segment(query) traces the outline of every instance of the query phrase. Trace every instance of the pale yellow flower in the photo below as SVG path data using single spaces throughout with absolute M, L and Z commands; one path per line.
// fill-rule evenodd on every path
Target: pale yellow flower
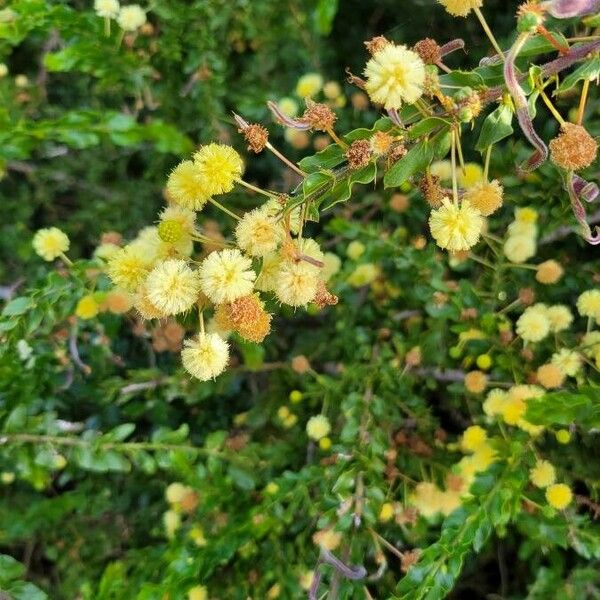
M 147 295 L 152 304 L 165 314 L 174 315 L 188 310 L 197 303 L 200 287 L 200 283 L 197 272 L 192 271 L 184 260 L 172 259 L 160 263 L 150 272 L 146 281 Z
M 441 5 L 445 8 L 447 12 L 453 16 L 465 17 L 475 8 L 479 8 L 482 6 L 483 0 L 438 0 Z
M 58 257 L 67 252 L 70 246 L 70 241 L 66 234 L 56 227 L 41 229 L 37 231 L 33 238 L 32 243 L 34 249 L 37 254 L 46 261 L 50 262 L 54 260 Z
M 460 206 L 456 206 L 446 197 L 441 207 L 432 211 L 429 219 L 429 223 L 432 235 L 440 247 L 454 252 L 468 250 L 478 242 L 484 225 L 484 220 L 480 212 L 472 207 L 468 201 L 463 201 Z
M 245 214 L 236 227 L 235 234 L 236 240 L 240 248 L 250 256 L 263 257 L 276 249 L 281 240 L 283 232 L 281 225 L 264 210 L 260 209 L 256 209 Z
M 117 17 L 117 22 L 122 29 L 126 31 L 134 31 L 146 23 L 147 20 L 145 11 L 137 4 L 130 5 L 121 7 Z
M 193 376 L 202 381 L 207 381 L 214 378 L 223 372 L 228 362 L 229 356 L 229 350 L 228 343 L 215 333 L 200 333 L 197 338 L 185 340 L 184 344 L 184 348 L 181 353 L 182 363 L 185 369 Z
M 194 163 L 198 170 L 204 186 L 211 196 L 226 193 L 232 190 L 236 179 L 240 178 L 243 170 L 243 163 L 241 158 L 237 152 L 230 146 L 222 144 L 211 143 L 200 148 L 193 156 Z
M 212 252 L 202 263 L 199 269 L 201 289 L 204 293 L 213 303 L 218 304 L 231 301 L 251 293 L 256 276 L 252 268 L 252 261 L 236 249 L 227 249 L 217 252 Z
M 310 418 L 307 423 L 306 428 L 307 434 L 312 440 L 318 441 L 322 438 L 328 435 L 331 430 L 331 426 L 329 420 L 323 415 L 317 415 Z

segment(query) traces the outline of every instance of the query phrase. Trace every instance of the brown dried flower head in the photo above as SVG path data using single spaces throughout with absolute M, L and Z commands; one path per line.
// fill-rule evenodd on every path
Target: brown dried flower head
M 520 301 L 523 305 L 528 306 L 532 304 L 535 300 L 535 291 L 531 288 L 520 288 L 518 295 Z
M 291 363 L 292 370 L 298 374 L 303 374 L 309 371 L 311 367 L 309 360 L 303 355 L 298 355 L 293 357 Z
M 540 283 L 546 285 L 553 284 L 560 280 L 563 275 L 564 271 L 561 265 L 556 261 L 551 259 L 537 265 L 536 280 Z
M 428 174 L 422 178 L 419 184 L 419 189 L 429 205 L 433 208 L 438 208 L 442 205 L 442 201 L 446 196 L 440 183 L 440 177 Z
M 370 40 L 363 42 L 367 50 L 372 56 L 384 48 L 391 43 L 385 36 L 375 36 Z
M 565 123 L 562 127 L 561 133 L 549 143 L 551 155 L 551 160 L 558 166 L 568 170 L 576 171 L 585 168 L 593 163 L 597 155 L 598 145 L 596 141 L 586 130 L 583 126 L 578 125 L 571 123 Z
M 319 281 L 317 285 L 317 289 L 313 302 L 321 309 L 327 306 L 332 306 L 338 304 L 338 297 L 327 290 L 324 281 Z
M 239 133 L 243 133 L 245 138 L 248 143 L 248 150 L 251 150 L 255 153 L 260 153 L 265 147 L 268 141 L 268 137 L 269 135 L 267 129 L 263 126 L 259 124 L 251 124 L 246 127 L 238 129 Z
M 394 142 L 394 139 L 389 133 L 379 131 L 374 133 L 370 140 L 370 145 L 372 153 L 378 156 L 386 155 L 390 150 Z
M 322 103 L 310 102 L 309 102 L 301 120 L 309 125 L 312 130 L 319 131 L 327 131 L 332 129 L 337 119 L 337 117 L 330 107 Z
M 389 164 L 392 164 L 403 158 L 407 154 L 408 150 L 407 149 L 402 141 L 396 141 L 393 145 L 389 152 L 388 156 L 388 160 Z
M 413 50 L 418 54 L 425 64 L 433 65 L 439 63 L 442 58 L 441 49 L 437 42 L 434 39 L 426 38 L 416 43 Z
M 468 200 L 472 207 L 480 211 L 483 216 L 488 216 L 494 213 L 502 206 L 503 200 L 503 188 L 496 179 L 490 182 L 484 181 L 479 182 L 467 189 L 463 197 L 464 200 Z
M 270 331 L 271 315 L 265 311 L 263 305 L 258 296 L 253 294 L 239 298 L 229 303 L 219 305 L 215 313 L 215 319 L 219 327 L 236 331 L 245 339 L 252 342 L 259 343 L 263 341 Z
M 101 244 L 113 244 L 119 246 L 123 245 L 123 240 L 121 234 L 113 231 L 102 233 L 100 241 Z
M 361 139 L 353 142 L 346 151 L 346 159 L 348 160 L 349 166 L 352 170 L 357 170 L 369 164 L 372 154 L 370 141 L 366 139 Z
M 399 193 L 394 193 L 390 199 L 389 204 L 391 210 L 398 213 L 402 213 L 409 209 L 410 201 L 407 195 Z

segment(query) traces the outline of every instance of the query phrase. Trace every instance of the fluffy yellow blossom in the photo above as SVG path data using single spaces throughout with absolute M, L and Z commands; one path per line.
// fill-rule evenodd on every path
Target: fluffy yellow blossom
M 347 279 L 348 284 L 354 287 L 361 287 L 372 283 L 380 276 L 380 268 L 376 265 L 372 263 L 365 263 L 357 266 Z
M 538 228 L 536 224 L 528 222 L 516 220 L 509 224 L 508 229 L 508 237 L 515 237 L 519 236 L 531 238 L 534 243 L 536 242 L 535 238 L 537 237 L 538 233 Z
M 195 225 L 196 215 L 194 211 L 188 208 L 176 205 L 172 205 L 166 207 L 160 214 L 160 222 L 158 228 L 158 234 L 161 240 L 165 242 L 175 243 L 180 241 L 185 237 L 190 237 L 195 230 Z
M 503 200 L 503 189 L 497 179 L 490 182 L 484 181 L 476 182 L 473 186 L 469 187 L 463 197 L 464 199 L 469 201 L 472 207 L 478 210 L 484 216 L 488 216 L 494 213 L 502 206 Z
M 320 91 L 323 86 L 323 79 L 321 75 L 317 73 L 307 73 L 300 77 L 296 85 L 296 94 L 301 98 L 310 98 L 316 95 Z
M 555 436 L 558 443 L 563 444 L 568 444 L 571 440 L 571 435 L 569 431 L 565 429 L 561 429 L 556 432 Z
M 251 293 L 256 275 L 252 269 L 252 261 L 236 249 L 226 249 L 218 252 L 212 252 L 202 263 L 199 269 L 201 290 L 213 303 L 218 304 L 229 302 Z
M 255 286 L 257 290 L 265 292 L 274 291 L 277 282 L 277 278 L 282 262 L 281 257 L 276 253 L 272 253 L 263 257 L 261 270 L 256 280 Z
M 548 363 L 540 366 L 537 370 L 537 380 L 545 389 L 553 389 L 561 387 L 566 376 L 559 367 L 552 363 Z
M 49 228 L 41 229 L 37 231 L 33 238 L 32 243 L 34 250 L 40 257 L 49 262 L 54 260 L 69 250 L 70 242 L 66 234 L 56 227 Z
M 174 482 L 167 487 L 165 491 L 165 498 L 169 504 L 177 504 L 181 502 L 190 492 L 190 488 L 178 482 Z
M 121 7 L 117 18 L 117 22 L 122 29 L 126 31 L 134 31 L 146 23 L 146 12 L 137 4 L 130 5 Z
M 385 502 L 381 507 L 378 518 L 380 522 L 389 522 L 393 518 L 395 514 L 395 510 L 393 504 L 389 502 Z
M 181 353 L 182 361 L 184 368 L 193 376 L 203 381 L 207 381 L 214 378 L 223 372 L 227 364 L 229 357 L 229 352 L 228 343 L 215 333 L 201 333 L 194 339 L 184 341 L 184 348 Z
M 564 348 L 552 355 L 551 359 L 551 363 L 557 367 L 567 376 L 574 377 L 578 373 L 582 366 L 582 357 L 575 351 Z
M 438 0 L 441 5 L 445 8 L 447 12 L 453 16 L 465 17 L 475 8 L 479 8 L 482 6 L 483 0 Z
M 312 440 L 318 441 L 322 438 L 328 435 L 331 430 L 331 426 L 329 420 L 323 415 L 315 415 L 310 418 L 307 423 L 306 428 L 307 434 Z
M 537 247 L 535 238 L 529 235 L 520 234 L 516 235 L 509 235 L 503 246 L 503 250 L 505 255 L 509 261 L 515 264 L 520 264 L 524 263 L 535 255 L 537 250 Z
M 313 266 L 304 261 L 283 261 L 280 265 L 276 276 L 274 288 L 275 293 L 279 301 L 290 306 L 303 306 L 312 301 L 316 294 L 319 280 L 319 271 Z
M 116 285 L 128 291 L 136 291 L 146 278 L 151 265 L 147 257 L 139 249 L 130 246 L 126 246 L 114 254 L 108 262 L 107 269 L 108 275 Z
M 175 536 L 175 534 L 181 525 L 181 517 L 176 511 L 172 510 L 167 510 L 163 515 L 163 523 L 165 528 L 165 532 L 168 538 L 171 539 Z
M 535 224 L 538 219 L 538 212 L 534 208 L 528 207 L 515 208 L 515 222 L 522 223 Z
M 340 258 L 335 254 L 331 252 L 328 252 L 323 255 L 323 261 L 324 265 L 320 272 L 320 276 L 323 281 L 328 281 L 332 277 L 339 272 L 342 263 Z
M 118 0 L 95 0 L 94 5 L 94 9 L 97 14 L 101 17 L 106 18 L 110 18 L 114 19 L 118 16 L 120 7 Z
M 300 585 L 303 590 L 307 591 L 311 588 L 314 578 L 314 571 L 309 570 L 302 573 L 299 580 L 300 581 Z
M 121 247 L 113 243 L 102 243 L 95 249 L 93 254 L 94 258 L 98 259 L 107 263 L 113 255 L 114 256 L 119 250 Z
M 92 294 L 89 294 L 82 297 L 78 302 L 75 311 L 76 316 L 82 319 L 86 320 L 94 318 L 99 312 L 100 308 L 97 302 Z
M 208 600 L 208 592 L 206 587 L 201 585 L 192 587 L 188 590 L 187 595 L 188 600 Z
M 486 374 L 480 371 L 471 371 L 465 375 L 464 383 L 467 390 L 472 393 L 476 394 L 481 393 L 486 389 L 487 385 L 487 378 Z
M 569 328 L 573 320 L 573 315 L 567 306 L 560 305 L 549 306 L 546 311 L 546 315 L 550 323 L 550 332 L 560 332 Z
M 556 477 L 555 467 L 549 461 L 543 460 L 539 460 L 536 464 L 530 471 L 530 480 L 537 488 L 545 488 L 555 483 Z
M 9 71 L 7 65 L 4 63 L 0 63 L 0 79 L 5 77 L 8 75 Z
M 337 532 L 332 529 L 324 529 L 314 533 L 312 537 L 313 542 L 318 546 L 323 547 L 328 550 L 332 551 L 336 549 L 340 544 L 342 540 L 341 534 Z
M 235 236 L 239 247 L 250 256 L 262 257 L 275 251 L 281 240 L 283 231 L 280 224 L 264 210 L 260 209 L 247 212 L 239 222 L 235 231 Z
M 468 189 L 484 180 L 483 175 L 483 168 L 477 163 L 466 163 L 464 166 L 464 172 L 462 168 L 457 168 L 457 178 L 459 186 L 463 188 Z
M 328 437 L 324 437 L 319 440 L 319 448 L 324 451 L 327 451 L 331 449 L 332 444 L 332 440 Z
M 366 249 L 364 245 L 359 240 L 354 240 L 348 245 L 346 249 L 346 256 L 352 260 L 358 260 L 364 253 Z
M 475 452 L 480 447 L 487 442 L 487 432 L 482 427 L 475 425 L 467 428 L 463 433 L 460 444 L 463 451 L 468 452 Z
M 441 513 L 443 503 L 444 503 L 443 493 L 438 486 L 430 482 L 421 482 L 417 484 L 413 493 L 408 500 L 419 512 L 423 517 L 429 519 Z
M 553 484 L 546 489 L 546 498 L 549 504 L 554 508 L 558 510 L 563 510 L 571 503 L 573 496 L 571 489 L 565 484 Z
M 293 117 L 297 115 L 299 111 L 299 106 L 297 101 L 292 98 L 284 97 L 279 100 L 277 104 L 279 108 L 283 114 L 289 117 Z
M 484 443 L 479 445 L 471 457 L 475 471 L 480 472 L 486 470 L 494 461 L 496 457 L 496 452 L 488 443 Z
M 593 289 L 584 292 L 578 297 L 576 305 L 581 316 L 597 319 L 595 320 L 600 321 L 600 289 Z
M 537 265 L 536 276 L 536 280 L 540 283 L 546 285 L 554 284 L 560 280 L 563 275 L 564 271 L 561 265 L 556 260 L 548 260 Z
M 418 100 L 423 93 L 423 85 L 425 81 L 425 66 L 419 55 L 403 46 L 397 46 L 390 43 L 374 54 L 367 64 L 365 70 L 366 81 L 365 88 L 371 99 L 375 103 L 383 105 L 387 109 L 398 109 L 405 103 L 412 104 Z
M 551 325 L 546 313 L 546 309 L 541 309 L 538 304 L 525 309 L 523 313 L 518 319 L 516 327 L 517 334 L 524 340 L 528 342 L 538 342 L 545 338 L 550 332 Z
M 323 92 L 326 98 L 333 100 L 337 99 L 342 93 L 342 89 L 339 83 L 335 81 L 329 81 L 323 85 Z
M 193 159 L 204 184 L 210 195 L 214 195 L 226 193 L 232 190 L 236 179 L 239 179 L 243 170 L 243 163 L 241 158 L 237 152 L 230 146 L 221 144 L 212 143 L 200 148 L 194 155 Z
M 429 219 L 429 223 L 432 235 L 440 247 L 455 252 L 468 250 L 478 242 L 484 224 L 484 220 L 479 211 L 473 208 L 467 200 L 463 201 L 460 206 L 456 206 L 446 197 L 441 207 L 432 211 Z
M 197 301 L 200 287 L 200 283 L 197 272 L 192 271 L 185 261 L 177 259 L 161 262 L 150 272 L 146 281 L 147 295 L 152 304 L 166 315 L 175 315 L 190 309 Z
M 212 194 L 200 172 L 197 165 L 192 161 L 187 160 L 179 163 L 171 173 L 167 181 L 166 190 L 168 197 L 181 206 L 188 209 L 195 210 L 200 210 L 206 203 Z
M 452 178 L 452 166 L 451 161 L 447 160 L 442 160 L 440 161 L 434 161 L 431 165 L 430 170 L 430 174 L 435 177 L 438 177 L 442 181 L 450 181 Z
M 507 397 L 500 409 L 500 413 L 505 422 L 510 425 L 519 425 L 520 428 L 523 425 L 522 420 L 526 410 L 526 401 L 532 398 L 540 397 L 544 395 L 544 390 L 538 386 L 528 385 L 515 385 L 508 392 Z
M 487 416 L 492 417 L 501 414 L 502 408 L 508 397 L 508 393 L 503 390 L 497 389 L 492 389 L 488 394 L 483 404 L 483 410 Z
M 148 320 L 160 318 L 167 316 L 152 303 L 148 297 L 147 288 L 144 282 L 138 289 L 134 301 L 134 307 L 143 320 Z

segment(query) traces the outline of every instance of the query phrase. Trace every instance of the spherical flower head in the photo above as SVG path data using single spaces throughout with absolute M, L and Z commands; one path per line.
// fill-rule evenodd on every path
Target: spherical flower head
M 546 313 L 547 309 L 541 309 L 539 305 L 528 307 L 518 319 L 516 329 L 517 333 L 524 340 L 528 342 L 538 342 L 545 338 L 550 333 L 551 325 Z
M 297 101 L 292 98 L 288 97 L 284 97 L 279 100 L 277 104 L 281 112 L 286 116 L 290 117 L 294 117 L 298 114 L 299 110 L 299 105 Z
M 146 23 L 147 20 L 145 11 L 137 4 L 130 5 L 121 7 L 117 17 L 117 22 L 124 31 L 134 31 Z
M 296 85 L 296 94 L 301 98 L 309 98 L 315 96 L 320 91 L 323 86 L 323 79 L 321 75 L 317 73 L 308 73 L 300 77 Z
M 551 259 L 537 265 L 536 280 L 540 283 L 546 285 L 550 285 L 558 282 L 562 278 L 564 271 L 561 265 L 556 261 Z
M 364 263 L 357 266 L 347 279 L 347 283 L 353 287 L 357 288 L 369 285 L 377 280 L 381 273 L 380 267 L 372 263 Z
M 537 248 L 535 238 L 529 235 L 510 235 L 505 242 L 503 246 L 503 250 L 505 255 L 509 261 L 515 264 L 520 264 L 524 263 L 535 255 Z
M 431 233 L 439 247 L 455 252 L 469 250 L 478 242 L 484 225 L 484 220 L 480 212 L 471 206 L 470 201 L 464 200 L 458 207 L 447 198 L 442 201 L 442 206 L 432 211 L 429 220 Z
M 573 321 L 573 315 L 568 307 L 563 305 L 552 305 L 546 311 L 546 315 L 550 322 L 550 332 L 557 333 L 566 330 L 569 328 Z
M 535 239 L 538 234 L 538 229 L 536 224 L 523 221 L 516 220 L 509 224 L 508 229 L 508 236 L 513 237 L 522 236 L 531 238 L 535 244 Z
M 439 2 L 446 10 L 450 15 L 460 17 L 465 17 L 475 8 L 479 8 L 482 6 L 483 0 L 438 0 Z
M 467 428 L 463 433 L 460 443 L 462 450 L 466 452 L 474 452 L 487 442 L 487 431 L 478 425 L 474 425 Z
M 503 390 L 498 389 L 494 389 L 489 392 L 483 405 L 483 410 L 487 416 L 492 417 L 501 414 L 504 404 L 508 398 L 508 394 Z
M 70 241 L 66 234 L 56 227 L 41 229 L 37 231 L 33 238 L 32 243 L 35 252 L 46 261 L 51 262 L 68 250 L 70 246 Z
M 84 320 L 88 320 L 96 317 L 99 312 L 100 308 L 97 302 L 92 294 L 87 294 L 80 299 L 77 304 L 75 311 L 76 316 Z
M 551 506 L 557 510 L 563 510 L 571 503 L 573 496 L 571 489 L 565 484 L 552 484 L 546 490 L 546 499 Z
M 463 188 L 467 189 L 483 181 L 484 179 L 484 174 L 482 166 L 477 163 L 466 163 L 463 169 L 457 169 L 457 177 L 459 186 Z
M 252 261 L 236 249 L 226 249 L 218 252 L 212 252 L 202 263 L 199 269 L 201 290 L 214 304 L 219 304 L 232 301 L 251 293 L 256 275 L 252 269 Z
M 6 77 L 7 74 L 8 76 L 9 71 L 7 65 L 4 63 L 0 63 L 0 79 Z
M 150 272 L 146 281 L 147 296 L 151 303 L 166 315 L 175 315 L 190 309 L 197 301 L 200 288 L 200 283 L 197 272 L 193 271 L 184 260 L 172 259 L 160 263 Z
M 189 237 L 194 232 L 196 216 L 194 211 L 188 208 L 176 205 L 172 205 L 165 208 L 160 215 L 160 222 L 158 228 L 159 237 L 164 241 L 174 243 L 180 240 L 184 237 Z M 161 235 L 161 225 L 167 224 Z M 173 233 L 177 233 L 177 239 L 173 239 Z M 171 235 L 164 235 L 169 233 L 169 230 Z
M 275 251 L 281 240 L 283 231 L 281 225 L 263 209 L 256 209 L 245 214 L 238 224 L 235 231 L 235 236 L 239 247 L 250 256 L 262 257 Z
M 118 0 L 95 0 L 94 5 L 94 9 L 97 14 L 101 17 L 106 18 L 110 18 L 114 19 L 119 15 L 120 6 Z
M 226 193 L 233 189 L 235 180 L 240 178 L 243 170 L 243 163 L 241 158 L 237 152 L 230 146 L 216 143 L 212 143 L 200 148 L 194 155 L 193 159 L 205 186 L 211 196 Z
M 276 277 L 274 289 L 276 295 L 279 301 L 294 307 L 304 306 L 313 300 L 317 292 L 319 280 L 319 270 L 312 265 L 304 261 L 283 261 L 280 265 Z
M 516 398 L 509 396 L 501 407 L 501 416 L 506 423 L 510 425 L 517 425 L 521 420 L 526 410 L 526 405 L 524 400 L 520 398 Z
M 222 373 L 226 367 L 229 357 L 229 350 L 228 343 L 215 333 L 200 333 L 197 338 L 185 340 L 184 344 L 184 348 L 181 353 L 182 363 L 185 369 L 193 376 L 202 381 L 207 381 L 214 378 Z
M 465 375 L 465 379 L 464 381 L 466 389 L 471 393 L 477 394 L 484 392 L 487 386 L 487 375 L 480 371 L 471 371 Z
M 404 46 L 398 46 L 390 43 L 374 54 L 367 64 L 364 72 L 366 77 L 365 89 L 374 103 L 383 105 L 385 109 L 399 109 L 403 103 L 413 104 L 422 96 L 425 79 L 425 65 L 417 53 L 409 50 Z
M 167 316 L 149 300 L 147 286 L 143 282 L 138 289 L 134 301 L 134 306 L 140 317 L 144 320 L 159 319 Z
M 308 101 L 307 103 L 307 107 L 301 119 L 305 123 L 309 125 L 311 130 L 316 131 L 321 131 L 326 132 L 332 130 L 336 120 L 337 120 L 337 116 L 327 104 Z
M 192 587 L 188 590 L 187 595 L 188 600 L 208 600 L 208 592 L 206 587 L 201 585 Z
M 331 426 L 329 420 L 323 415 L 314 415 L 308 421 L 306 427 L 308 437 L 316 441 L 318 441 L 329 434 L 331 430 Z
M 389 502 L 385 502 L 381 507 L 379 513 L 378 520 L 381 522 L 389 522 L 394 517 L 395 513 L 394 505 Z
M 600 322 L 600 289 L 592 289 L 584 292 L 578 297 L 576 305 L 581 316 L 593 318 Z
M 98 259 L 106 263 L 110 258 L 116 254 L 121 247 L 113 243 L 102 243 L 95 249 L 93 254 L 94 258 Z
M 126 291 L 115 288 L 107 293 L 103 301 L 103 308 L 114 314 L 123 314 L 129 311 L 133 305 L 133 296 Z
M 185 208 L 196 211 L 201 209 L 212 195 L 207 186 L 196 164 L 191 161 L 184 161 L 177 165 L 169 176 L 166 187 L 166 193 L 170 199 Z
M 561 387 L 565 379 L 565 375 L 558 366 L 552 363 L 549 363 L 542 365 L 538 368 L 536 373 L 538 382 L 546 389 L 555 389 Z
M 452 166 L 451 161 L 447 160 L 441 160 L 439 161 L 435 161 L 431 164 L 430 169 L 430 173 L 431 175 L 440 179 L 440 181 L 450 181 L 452 178 Z
M 261 270 L 256 280 L 255 288 L 260 291 L 267 292 L 274 291 L 277 281 L 279 270 L 282 264 L 282 259 L 278 253 L 271 253 L 263 257 Z
M 551 360 L 551 364 L 552 364 L 559 368 L 564 375 L 572 377 L 576 376 L 582 366 L 582 357 L 575 351 L 564 348 L 552 355 Z
M 135 292 L 145 280 L 150 269 L 151 263 L 148 258 L 139 248 L 126 246 L 114 254 L 108 262 L 107 268 L 107 272 L 114 284 L 128 291 Z
M 417 484 L 413 493 L 409 500 L 412 505 L 417 509 L 420 515 L 427 519 L 434 517 L 441 512 L 443 501 L 442 491 L 434 483 L 428 482 L 421 482 Z
M 558 443 L 563 444 L 568 444 L 571 440 L 571 435 L 569 431 L 565 429 L 561 429 L 556 432 L 555 437 Z
M 188 494 L 191 489 L 179 482 L 174 482 L 167 487 L 165 491 L 165 498 L 169 504 L 179 504 Z
M 172 539 L 181 525 L 181 518 L 179 514 L 173 510 L 167 510 L 163 515 L 163 522 L 165 529 L 166 536 L 170 539 Z
M 364 253 L 366 249 L 363 243 L 357 240 L 354 240 L 347 246 L 346 251 L 346 255 L 352 260 L 358 260 Z
M 218 326 L 224 330 L 236 330 L 244 339 L 256 343 L 261 343 L 270 331 L 271 315 L 266 312 L 263 304 L 257 294 L 252 294 L 237 299 L 232 302 L 219 305 L 215 314 L 215 320 Z
M 326 549 L 332 551 L 336 549 L 340 544 L 342 540 L 342 535 L 332 529 L 326 529 L 315 532 L 312 537 L 313 543 L 318 546 Z
M 334 100 L 339 97 L 342 93 L 342 89 L 340 85 L 337 81 L 329 81 L 324 84 L 323 89 L 323 93 L 325 97 L 331 100 Z
M 323 261 L 324 265 L 320 272 L 320 276 L 322 280 L 326 282 L 330 280 L 334 275 L 338 273 L 341 267 L 342 262 L 340 258 L 335 254 L 331 252 L 326 252 L 323 257 Z
M 467 190 L 463 197 L 466 200 L 468 200 L 473 208 L 477 209 L 484 216 L 488 216 L 494 213 L 502 206 L 503 200 L 503 189 L 497 179 L 490 182 L 484 181 L 476 183 Z
M 598 145 L 596 141 L 586 130 L 583 126 L 570 123 L 565 123 L 558 137 L 550 141 L 549 145 L 551 156 L 551 160 L 558 166 L 564 169 L 574 171 L 581 170 L 592 164 L 595 160 L 597 155 Z
M 549 461 L 543 460 L 539 460 L 536 464 L 530 471 L 530 480 L 537 488 L 546 488 L 556 482 L 556 472 L 554 466 Z

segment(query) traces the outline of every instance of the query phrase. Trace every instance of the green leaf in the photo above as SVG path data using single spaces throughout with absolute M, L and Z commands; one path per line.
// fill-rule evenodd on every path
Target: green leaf
M 298 163 L 301 169 L 308 173 L 314 173 L 319 171 L 331 169 L 339 165 L 346 159 L 343 150 L 336 144 L 331 144 L 323 150 L 312 156 L 306 157 Z
M 416 139 L 420 137 L 440 128 L 445 129 L 449 129 L 452 124 L 448 121 L 439 117 L 429 117 L 420 121 L 409 129 L 408 136 L 411 139 Z
M 343 178 L 333 185 L 331 189 L 327 194 L 324 201 L 321 206 L 322 211 L 328 210 L 336 204 L 347 200 L 351 197 L 353 184 L 367 184 L 374 180 L 376 175 L 376 165 L 373 163 L 370 164 L 357 170 L 352 172 L 349 176 Z
M 5 307 L 2 312 L 2 316 L 6 317 L 17 316 L 22 315 L 35 305 L 33 301 L 30 297 L 23 296 L 12 299 Z
M 315 12 L 315 20 L 318 32 L 323 35 L 328 35 L 331 31 L 334 19 L 338 10 L 339 0 L 319 0 Z
M 433 158 L 433 147 L 431 143 L 423 142 L 416 145 L 401 159 L 394 164 L 386 173 L 384 177 L 384 184 L 386 188 L 400 186 L 418 171 L 424 171 Z
M 558 425 L 566 426 L 574 422 L 587 430 L 600 427 L 600 388 L 589 386 L 580 388 L 577 392 L 561 391 L 547 394 L 542 397 L 528 400 L 525 418 L 531 423 L 545 426 Z
M 481 130 L 476 146 L 477 151 L 483 152 L 491 145 L 495 144 L 513 133 L 512 122 L 513 114 L 511 108 L 506 105 L 501 105 L 486 117 Z
M 559 94 L 567 91 L 573 88 L 580 80 L 590 80 L 597 79 L 600 75 L 600 57 L 595 56 L 581 65 L 575 70 L 564 78 L 559 87 L 554 93 L 553 95 Z
M 25 573 L 25 567 L 19 562 L 9 555 L 0 554 L 0 584 L 4 585 L 11 581 L 20 577 Z
M 448 85 L 464 87 L 473 87 L 471 88 L 483 87 L 485 84 L 483 77 L 476 71 L 467 72 L 465 71 L 456 70 L 440 77 L 440 83 L 444 85 Z

